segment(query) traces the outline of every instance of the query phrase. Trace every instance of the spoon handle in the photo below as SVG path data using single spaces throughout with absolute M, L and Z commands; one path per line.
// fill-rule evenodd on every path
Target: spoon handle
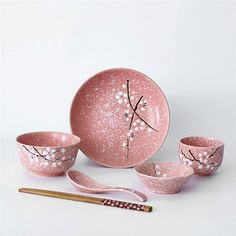
M 115 187 L 117 188 L 113 188 L 115 189 L 111 191 L 114 191 L 125 192 L 130 194 L 137 198 L 138 199 L 144 202 L 148 200 L 147 199 L 146 195 L 136 190 L 128 188 L 120 187 Z

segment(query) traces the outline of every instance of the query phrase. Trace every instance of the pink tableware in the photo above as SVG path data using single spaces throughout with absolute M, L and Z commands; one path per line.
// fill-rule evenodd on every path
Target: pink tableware
M 73 170 L 68 170 L 66 174 L 71 183 L 76 187 L 82 192 L 91 193 L 97 193 L 116 192 L 122 192 L 127 193 L 137 198 L 138 200 L 145 201 L 147 200 L 147 198 L 144 194 L 137 191 L 133 189 L 121 187 L 112 187 L 106 186 L 100 183 L 99 183 L 93 179 L 81 172 Z
M 135 167 L 135 170 L 138 176 L 141 180 L 147 187 L 149 190 L 155 193 L 162 194 L 173 194 L 179 192 L 181 188 L 189 179 L 193 174 L 194 172 L 192 168 L 190 167 L 185 166 L 181 164 L 172 162 L 157 162 L 153 163 L 144 163 L 139 165 Z
M 75 96 L 72 105 L 70 115 L 70 120 L 72 132 L 82 138 L 80 149 L 86 156 L 100 164 L 105 166 L 118 168 L 131 167 L 151 157 L 161 146 L 167 134 L 169 123 L 169 108 L 165 96 L 157 84 L 145 75 L 135 70 L 120 68 L 116 68 L 103 71 L 93 76 L 83 84 Z
M 20 158 L 22 164 L 26 168 L 31 172 L 38 175 L 45 176 L 55 176 L 63 174 L 67 170 L 73 166 L 75 162 L 77 153 L 79 148 L 80 138 L 74 135 L 65 133 L 57 132 L 31 132 L 33 133 L 28 133 L 18 136 L 16 140 L 17 142 Z
M 223 159 L 224 147 L 224 143 L 220 140 L 212 138 L 202 137 L 185 137 L 180 140 L 179 147 L 179 158 L 181 162 L 185 165 L 192 166 L 194 170 L 194 173 L 198 175 L 210 175 L 214 173 L 219 167 L 221 164 Z

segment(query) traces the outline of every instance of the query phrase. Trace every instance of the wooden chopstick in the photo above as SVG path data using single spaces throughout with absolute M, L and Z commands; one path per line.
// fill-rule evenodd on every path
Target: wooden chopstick
M 19 191 L 20 192 L 33 194 L 51 197 L 64 199 L 76 201 L 89 203 L 107 206 L 122 208 L 126 209 L 139 211 L 146 212 L 151 212 L 152 210 L 152 206 L 150 206 L 139 204 L 127 202 L 116 200 L 107 199 L 94 197 L 87 196 L 69 193 L 55 191 L 38 189 L 30 188 L 20 188 Z

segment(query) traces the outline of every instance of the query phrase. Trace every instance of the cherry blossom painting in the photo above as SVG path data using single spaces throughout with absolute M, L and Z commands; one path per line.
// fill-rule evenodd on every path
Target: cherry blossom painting
M 136 103 L 133 102 L 135 102 L 135 98 L 134 96 L 130 96 L 130 81 L 128 80 L 127 79 L 126 84 L 123 84 L 121 89 L 118 92 L 115 97 L 118 103 L 119 104 L 124 106 L 124 117 L 128 124 L 127 137 L 122 143 L 122 148 L 127 150 L 126 151 L 126 157 L 128 158 L 129 156 L 130 144 L 135 137 L 135 133 L 140 132 L 151 132 L 153 131 L 157 133 L 158 131 L 153 127 L 144 119 L 143 120 L 142 115 L 141 113 L 145 112 L 146 109 L 148 105 L 148 101 L 141 96 L 138 98 Z

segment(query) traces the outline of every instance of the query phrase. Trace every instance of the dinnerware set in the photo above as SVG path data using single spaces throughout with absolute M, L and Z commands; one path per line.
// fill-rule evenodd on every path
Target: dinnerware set
M 136 190 L 124 187 L 110 187 L 99 183 L 84 173 L 71 169 L 76 160 L 77 153 L 79 149 L 89 158 L 101 165 L 114 168 L 124 168 L 133 167 L 138 177 L 150 191 L 160 194 L 171 194 L 179 192 L 182 187 L 194 174 L 201 175 L 211 175 L 218 169 L 222 162 L 224 149 L 224 144 L 221 140 L 204 137 L 186 137 L 181 139 L 179 143 L 179 162 L 144 162 L 156 153 L 165 140 L 169 126 L 169 109 L 167 101 L 159 86 L 147 76 L 137 71 L 123 68 L 116 68 L 103 71 L 91 77 L 80 87 L 73 100 L 70 113 L 71 134 L 59 132 L 34 132 L 21 135 L 16 138 L 21 162 L 26 169 L 35 174 L 43 176 L 57 176 L 66 173 L 67 178 L 79 191 L 87 193 L 124 192 L 141 201 L 147 201 L 147 196 Z M 105 205 L 147 212 L 151 211 L 153 207 L 137 204 L 66 193 L 44 190 L 22 188 L 18 191 L 23 192 Z

